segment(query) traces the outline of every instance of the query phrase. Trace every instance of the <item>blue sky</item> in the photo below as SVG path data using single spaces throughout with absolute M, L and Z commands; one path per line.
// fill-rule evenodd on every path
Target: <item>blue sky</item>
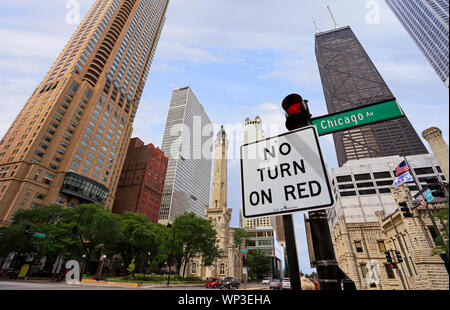
M 163 132 L 172 90 L 189 85 L 213 122 L 218 126 L 224 124 L 226 128 L 235 129 L 242 125 L 245 118 L 260 115 L 265 125 L 279 124 L 267 132 L 267 137 L 284 131 L 284 117 L 280 107 L 282 99 L 290 93 L 299 93 L 310 101 L 310 109 L 315 117 L 327 113 L 314 51 L 314 27 L 311 19 L 314 15 L 320 31 L 331 30 L 333 25 L 326 6 L 330 4 L 339 26 L 350 25 L 419 134 L 429 126 L 438 126 L 442 131 L 448 144 L 449 120 L 448 91 L 407 33 L 389 9 L 383 0 L 313 0 L 170 0 L 165 25 L 136 118 L 133 136 L 138 136 L 146 142 L 161 145 Z M 3 136 L 9 126 L 34 89 L 40 82 L 78 25 L 66 23 L 66 0 L 16 0 L 0 2 L 0 111 L 0 136 Z M 239 164 L 232 150 L 228 174 L 228 207 L 233 209 L 232 226 L 238 227 L 238 211 L 241 205 Z M 294 216 L 301 270 L 310 271 L 304 231 L 303 214 L 299 213 Z M 338 167 L 331 136 L 321 137 L 321 145 L 329 168 Z M 82 18 L 95 0 L 78 0 Z M 373 12 L 379 15 L 379 23 L 368 23 L 367 16 Z M 234 131 L 237 148 L 243 140 L 242 132 Z M 367 6 L 372 3 L 380 7 L 378 12 Z

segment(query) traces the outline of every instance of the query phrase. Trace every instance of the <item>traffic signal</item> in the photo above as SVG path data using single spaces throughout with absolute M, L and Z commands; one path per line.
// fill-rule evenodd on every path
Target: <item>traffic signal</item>
M 247 266 L 247 262 L 246 255 L 245 253 L 242 253 L 242 258 L 243 266 Z
M 31 225 L 26 225 L 24 232 L 26 234 L 30 233 Z
M 169 251 L 168 256 L 169 264 L 172 265 L 173 259 L 173 255 L 172 251 Z
M 398 268 L 396 263 L 391 263 L 390 266 L 392 269 L 395 268 L 397 269 Z
M 292 130 L 300 128 L 311 124 L 311 115 L 307 104 L 307 100 L 303 100 L 301 96 L 297 94 L 289 94 L 282 102 L 282 106 L 287 116 L 286 123 L 286 127 L 288 130 Z
M 399 263 L 403 262 L 403 261 L 400 251 L 397 251 L 396 249 L 395 253 L 397 258 L 397 262 Z
M 433 176 L 434 177 L 429 177 L 425 178 L 426 184 L 427 182 L 428 189 L 432 192 L 432 196 L 436 198 L 439 197 L 446 197 L 440 182 L 437 177 Z
M 399 203 L 400 209 L 402 212 L 403 213 L 403 217 L 412 217 L 412 215 L 410 211 L 410 209 L 407 204 L 406 202 L 401 202 Z
M 386 257 L 387 262 L 392 263 L 392 258 L 389 251 L 386 251 L 384 252 Z

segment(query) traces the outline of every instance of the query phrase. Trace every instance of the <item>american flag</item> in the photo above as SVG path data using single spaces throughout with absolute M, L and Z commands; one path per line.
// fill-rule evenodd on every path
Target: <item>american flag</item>
M 394 171 L 395 171 L 395 176 L 397 177 L 402 174 L 408 171 L 409 171 L 409 169 L 408 165 L 407 165 L 405 160 L 404 160 L 396 167 Z

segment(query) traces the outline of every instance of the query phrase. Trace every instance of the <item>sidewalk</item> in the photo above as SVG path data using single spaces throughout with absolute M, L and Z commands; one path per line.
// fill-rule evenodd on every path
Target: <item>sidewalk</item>
M 104 281 L 100 281 L 89 279 L 82 279 L 81 283 L 78 285 L 93 286 L 112 286 L 116 287 L 117 286 L 134 287 L 153 288 L 159 288 L 182 287 L 202 287 L 205 285 L 197 283 L 188 284 L 190 283 L 180 284 L 171 284 L 168 286 L 167 284 L 147 283 L 136 283 L 124 282 Z

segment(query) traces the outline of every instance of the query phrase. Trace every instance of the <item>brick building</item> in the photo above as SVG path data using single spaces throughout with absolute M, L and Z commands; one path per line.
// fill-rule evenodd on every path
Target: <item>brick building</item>
M 122 171 L 120 176 L 114 204 L 112 210 L 115 213 L 122 214 L 127 211 L 145 215 L 148 218 L 154 223 L 158 222 L 159 213 L 168 160 L 163 151 L 151 144 L 146 145 L 138 138 L 132 138 L 129 145 Z

